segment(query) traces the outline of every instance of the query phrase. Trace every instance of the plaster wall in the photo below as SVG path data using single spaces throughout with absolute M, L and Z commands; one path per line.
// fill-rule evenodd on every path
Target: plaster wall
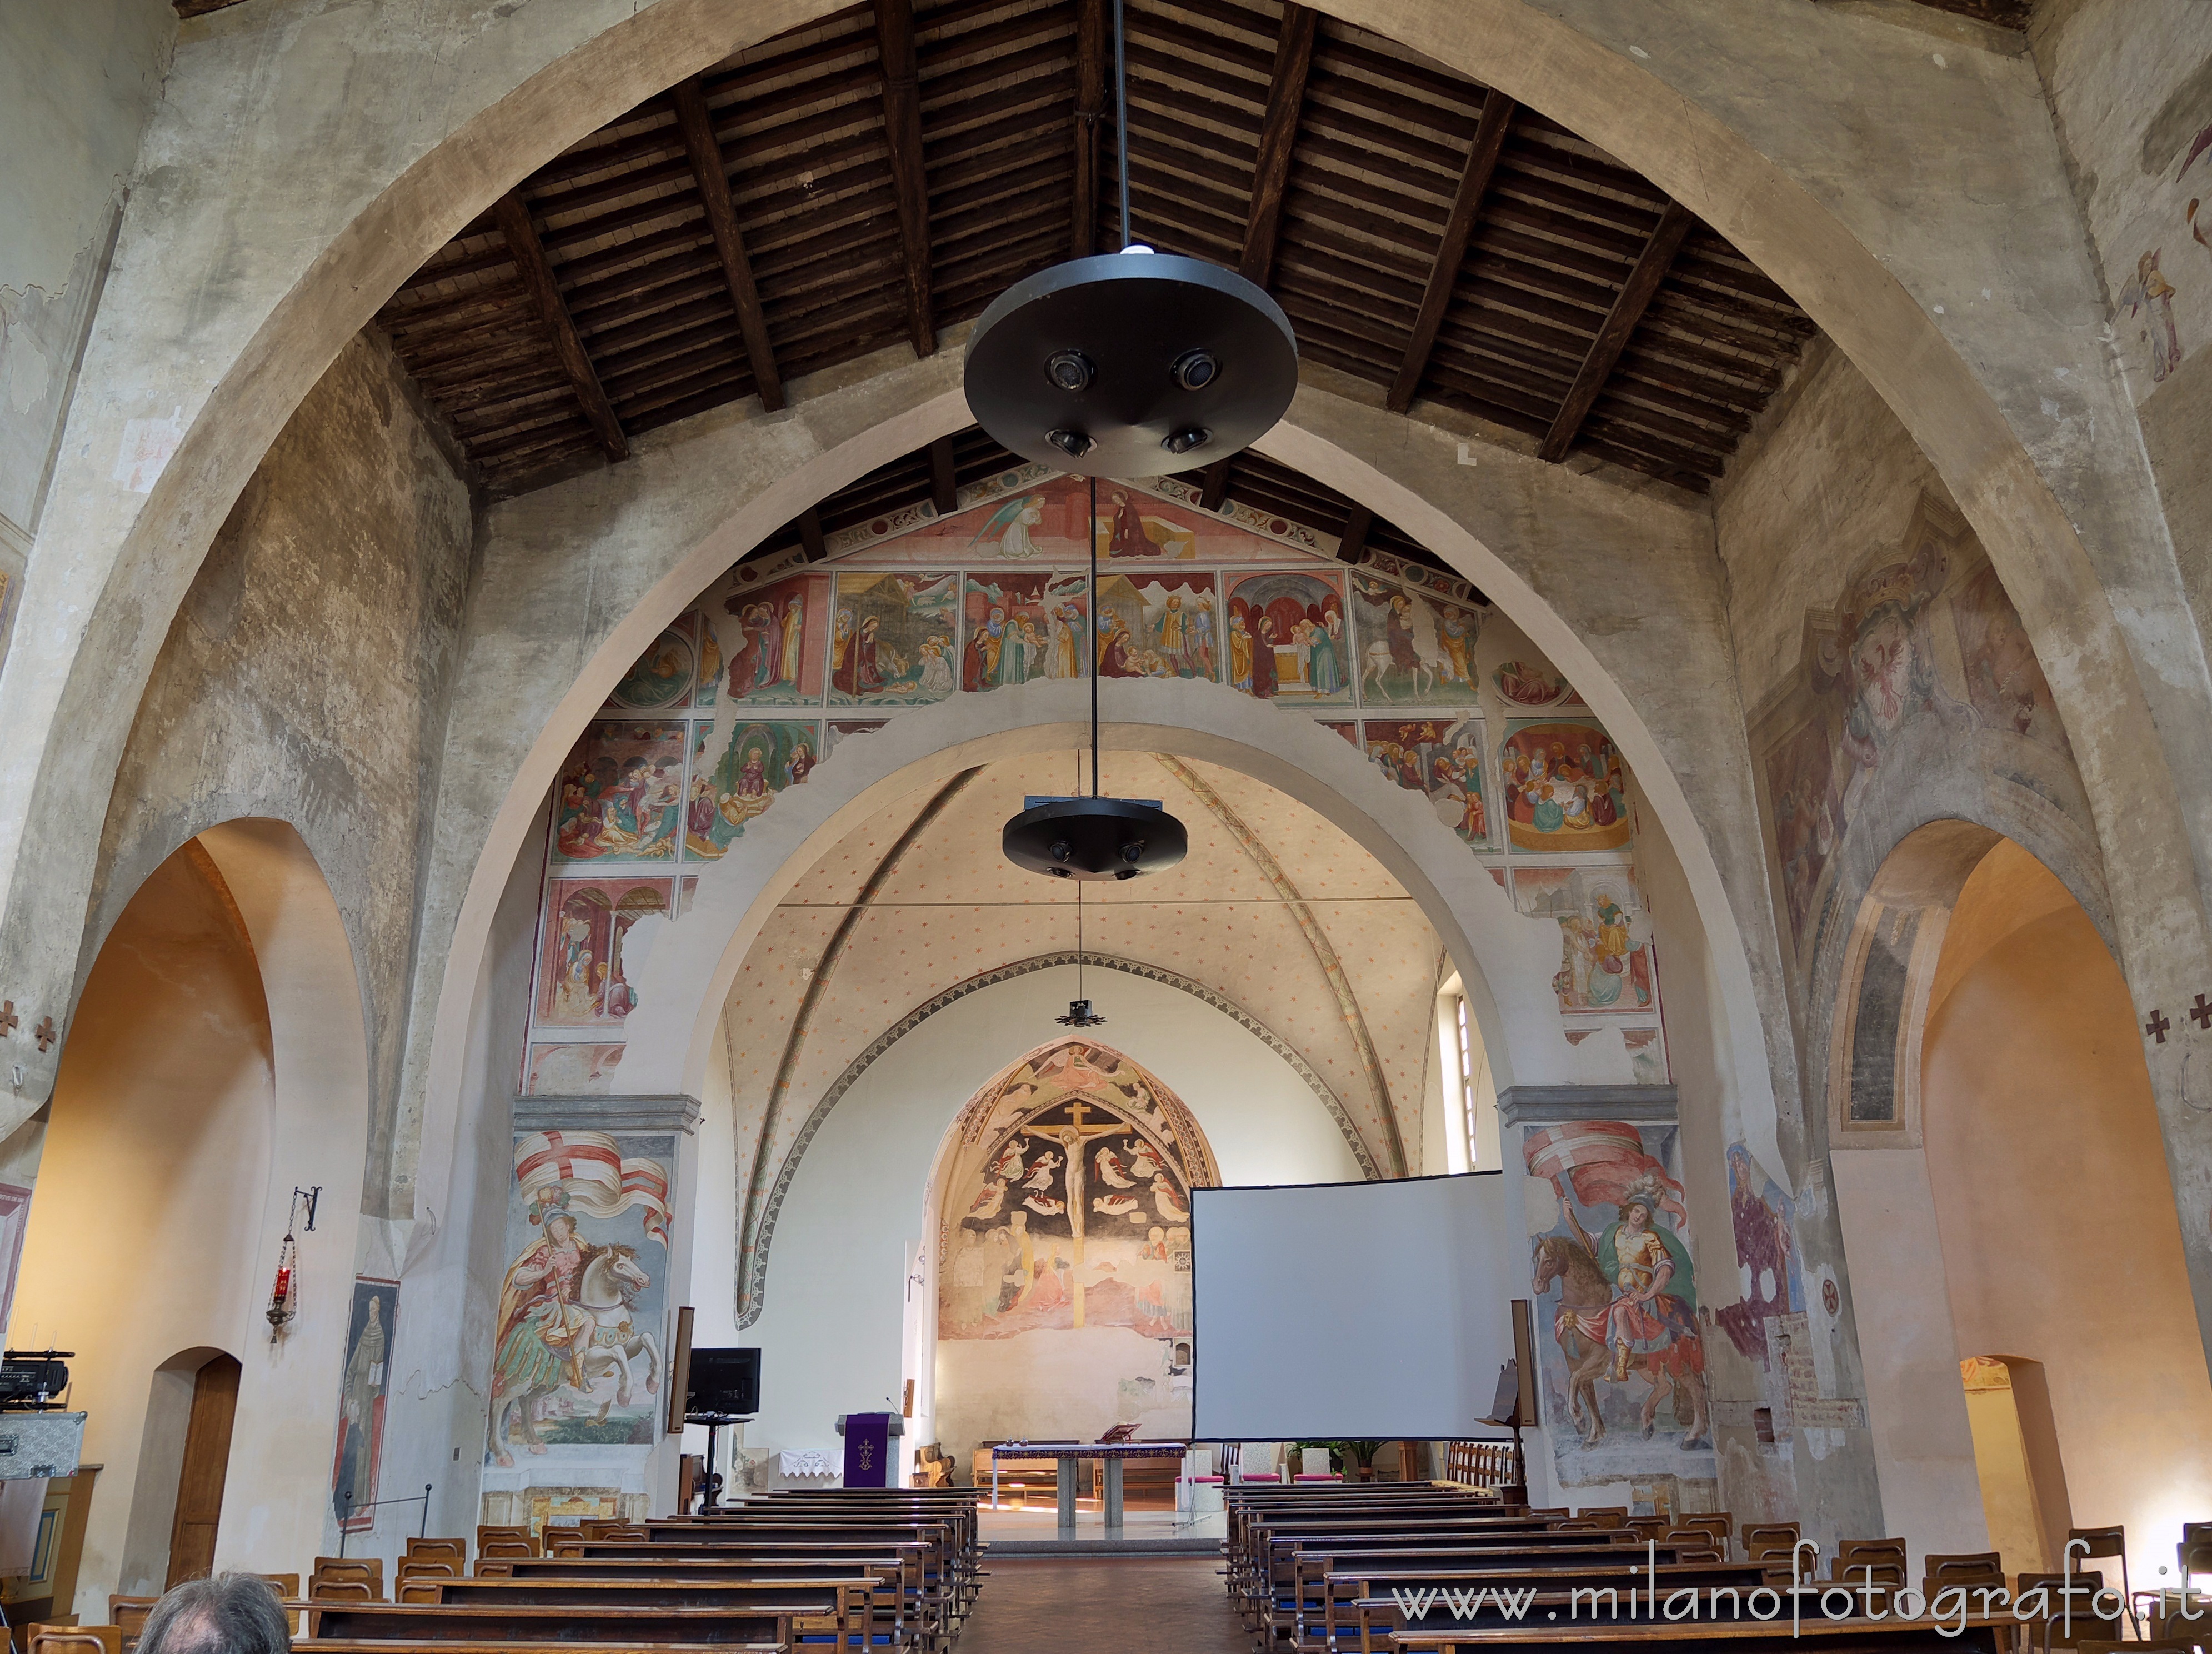
M 2087 916 L 2054 876 L 2018 846 L 2002 841 L 1966 882 L 1944 938 L 1923 1043 L 1924 1151 L 1959 1355 L 2019 1356 L 2043 1365 L 2074 1524 L 2128 1527 L 2132 1572 L 2152 1578 L 2171 1535 L 2212 1496 L 2212 1397 L 2193 1324 L 2148 1306 L 2182 1302 L 2186 1283 L 2179 1229 L 2126 987 Z M 2017 1238 L 2032 1229 L 2066 1237 L 2064 1245 L 2021 1251 Z
M 14 1345 L 74 1350 L 75 1404 L 88 1413 L 84 1458 L 105 1465 L 95 1487 L 76 1604 L 58 1608 L 100 1618 L 110 1591 L 158 1593 L 164 1584 L 176 1469 L 156 1464 L 141 1479 L 141 1449 L 161 1449 L 157 1369 L 185 1350 L 230 1352 L 252 1371 L 284 1364 L 289 1350 L 270 1349 L 261 1308 L 262 1194 L 271 1176 L 276 1105 L 271 1033 L 255 957 L 236 910 L 188 852 L 162 863 L 125 914 L 93 974 L 79 1030 L 53 1103 L 8 1334 Z M 319 1390 L 255 1427 L 283 1432 L 298 1456 L 319 1464 L 327 1454 L 331 1395 Z M 258 1556 L 258 1566 L 296 1567 L 311 1560 L 310 1542 L 285 1536 Z M 350 1258 L 334 1261 L 341 1280 Z
M 2111 307 L 2110 346 L 2135 403 L 2184 583 L 2200 630 L 2212 622 L 2212 471 L 2202 459 L 2212 432 L 2212 160 L 2204 149 L 2212 129 L 2212 12 L 2187 0 L 2073 0 L 2040 7 L 2030 36 Z
M 398 1066 L 414 941 L 420 846 L 428 831 L 472 534 L 469 495 L 385 347 L 367 336 L 356 340 L 295 414 L 232 511 L 172 627 L 139 709 L 107 824 L 86 960 L 145 871 L 203 826 L 243 814 L 291 821 L 329 878 L 361 970 L 374 1083 L 388 1092 Z M 347 1189 L 335 1197 L 354 1207 L 362 1191 Z
M 60 431 L 147 120 L 160 94 L 179 24 L 173 9 L 160 0 L 74 0 L 64 5 L 20 4 L 0 9 L 0 570 L 9 589 L 0 594 L 0 649 L 13 598 L 40 515 Z
M 1907 1578 L 1917 1580 L 1925 1554 L 1975 1552 L 1990 1548 L 1944 1271 L 1942 1244 L 1927 1163 L 1917 1149 L 1876 1149 L 1836 1155 L 1832 1170 L 1841 1228 L 1850 1247 L 1854 1286 L 1853 1307 L 1864 1364 L 1864 1383 L 1884 1532 L 1905 1537 L 1913 1560 Z
M 1055 1031 L 1052 1019 L 1075 994 L 1073 967 L 1036 971 L 968 996 L 924 1021 L 872 1066 L 830 1115 L 801 1162 L 780 1219 L 763 1315 L 741 1336 L 734 1319 L 734 1207 L 723 1207 L 737 1182 L 711 1170 L 717 1152 L 735 1155 L 725 1113 L 710 1107 L 700 1140 L 706 1162 L 693 1280 L 697 1344 L 757 1343 L 763 1349 L 763 1412 L 745 1432 L 749 1450 L 811 1447 L 838 1451 L 834 1415 L 881 1406 L 902 1389 L 901 1335 L 907 1262 L 921 1234 L 931 1165 L 956 1113 L 1000 1067 Z M 1207 1138 L 1227 1184 L 1354 1181 L 1361 1175 L 1334 1122 L 1295 1071 L 1243 1028 L 1177 989 L 1118 974 L 1089 972 L 1088 988 L 1109 1021 L 1100 1037 L 1155 1073 L 1188 1104 Z M 963 1412 L 957 1383 L 939 1365 L 934 1420 L 916 1420 L 917 1441 L 939 1440 L 961 1465 L 975 1438 L 1011 1433 L 990 1407 Z

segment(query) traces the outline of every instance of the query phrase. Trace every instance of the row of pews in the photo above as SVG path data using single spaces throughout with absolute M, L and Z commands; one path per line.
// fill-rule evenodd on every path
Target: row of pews
M 2006 1613 L 1976 1612 L 1963 1594 L 1942 1617 L 1929 1617 L 1924 1593 L 1903 1591 L 1900 1570 L 1868 1566 L 1813 1581 L 1810 1548 L 1761 1541 L 1774 1529 L 1747 1529 L 1737 1555 L 1725 1524 L 1637 1530 L 1615 1511 L 1580 1515 L 1501 1504 L 1494 1493 L 1449 1484 L 1237 1485 L 1227 1489 L 1226 1580 L 1231 1600 L 1261 1654 L 1455 1654 L 1464 1651 L 1558 1645 L 1563 1654 L 1621 1654 L 1656 1645 L 1670 1654 L 1782 1654 L 1789 1648 L 1828 1654 L 2010 1654 L 2044 1640 L 2055 1627 Z
M 981 1588 L 975 1489 L 789 1489 L 716 1513 L 612 1525 L 591 1535 L 550 1530 L 544 1544 L 481 1542 L 472 1572 L 404 1570 L 392 1602 L 359 1590 L 294 1602 L 296 1649 L 306 1654 L 673 1654 L 712 1649 L 718 1654 L 945 1654 Z M 32 1654 L 71 1654 L 60 1646 Z

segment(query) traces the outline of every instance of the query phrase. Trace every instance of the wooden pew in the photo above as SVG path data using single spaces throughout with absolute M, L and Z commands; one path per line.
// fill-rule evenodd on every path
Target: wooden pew
M 1595 1614 L 1601 1596 L 1615 1605 L 1626 1593 L 1630 1605 L 1620 1623 L 1662 1621 L 1659 1606 L 1685 1590 L 1710 1608 L 1707 1623 L 1744 1618 L 1743 1597 L 1767 1583 L 1759 1564 L 1741 1562 L 1680 1562 L 1653 1565 L 1631 1576 L 1620 1567 L 1541 1567 L 1534 1569 L 1364 1570 L 1328 1575 L 1325 1583 L 1326 1614 L 1317 1633 L 1301 1639 L 1301 1646 L 1339 1651 L 1347 1633 L 1355 1634 L 1361 1654 L 1375 1654 L 1389 1638 L 1443 1621 L 1454 1628 L 1492 1625 L 1521 1627 L 1531 1640 L 1547 1639 L 1557 1626 L 1576 1624 L 1578 1611 Z M 1512 1592 L 1512 1611 L 1498 1596 Z M 1616 1622 L 1609 1611 L 1603 1624 Z
M 1689 1622 L 1583 1624 L 1559 1630 L 1549 1626 L 1538 1636 L 1523 1626 L 1505 1624 L 1451 1628 L 1409 1627 L 1389 1636 L 1387 1646 L 1401 1654 L 1480 1654 L 1540 1646 L 1560 1654 L 2002 1654 L 2014 1627 L 1995 1615 L 1969 1619 L 1957 1633 L 1948 1621 L 1941 1633 L 1930 1622 L 1807 1618 L 1795 1628 L 1786 1614 L 1776 1621 Z
M 789 1538 L 763 1541 L 730 1535 L 688 1543 L 609 1541 L 581 1545 L 574 1554 L 540 1559 L 518 1559 L 505 1565 L 522 1574 L 560 1564 L 628 1563 L 665 1577 L 678 1566 L 832 1560 L 856 1565 L 890 1558 L 901 1571 L 899 1622 L 924 1640 L 940 1645 L 950 1640 L 952 1626 L 949 1576 L 938 1566 L 934 1547 L 907 1531 L 896 1530 L 866 1538 Z
M 854 1601 L 867 1605 L 866 1633 L 872 1644 L 900 1650 L 913 1642 L 915 1627 L 908 1617 L 906 1584 L 908 1574 L 919 1584 L 918 1560 L 885 1554 L 833 1560 L 729 1557 L 709 1561 L 597 1560 L 575 1558 L 521 1559 L 488 1564 L 477 1578 L 495 1583 L 509 1580 L 522 1585 L 558 1586 L 572 1581 L 676 1590 L 692 1584 L 788 1582 L 797 1584 L 845 1583 Z
M 559 1607 L 576 1609 L 586 1614 L 711 1608 L 737 1616 L 767 1609 L 793 1614 L 793 1635 L 799 1642 L 833 1640 L 839 1648 L 872 1647 L 876 1639 L 874 1578 L 849 1575 L 841 1578 L 803 1580 L 783 1577 L 766 1580 L 580 1578 L 525 1579 L 490 1578 L 437 1581 L 437 1602 L 447 1607 Z
M 791 1649 L 793 1619 L 805 1616 L 805 1608 L 757 1602 L 740 1614 L 716 1608 L 633 1607 L 590 1610 L 573 1607 L 338 1603 L 317 1605 L 312 1634 L 298 1646 L 323 1654 L 327 1642 L 440 1648 L 459 1643 L 506 1646 L 586 1643 L 647 1648 L 660 1644 Z

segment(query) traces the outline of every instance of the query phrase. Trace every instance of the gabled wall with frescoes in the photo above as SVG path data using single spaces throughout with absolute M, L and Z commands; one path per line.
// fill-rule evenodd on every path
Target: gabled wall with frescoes
M 846 740 L 884 728 L 906 708 L 1042 679 L 1079 678 L 1089 599 L 1083 572 L 1085 486 L 1041 466 L 1023 466 L 962 490 L 960 511 L 940 519 L 924 503 L 832 535 L 820 565 L 789 555 L 740 565 L 715 583 L 638 660 L 564 765 L 556 792 L 525 1090 L 562 1096 L 618 1090 L 626 1018 L 636 1003 L 625 942 L 641 917 L 680 914 L 699 865 L 722 859 L 753 821 Z M 1576 1044 L 1602 1031 L 1621 1034 L 1620 1079 L 1662 1083 L 1668 1073 L 1657 964 L 1634 867 L 1634 784 L 1603 726 L 1543 654 L 1462 580 L 1370 550 L 1354 569 L 1334 561 L 1334 541 L 1301 524 L 1233 504 L 1207 514 L 1172 479 L 1102 488 L 1093 530 L 1100 558 L 1097 653 L 1103 676 L 1208 681 L 1310 717 L 1363 751 L 1397 785 L 1422 794 L 1524 914 L 1559 926 L 1556 994 L 1564 1038 Z

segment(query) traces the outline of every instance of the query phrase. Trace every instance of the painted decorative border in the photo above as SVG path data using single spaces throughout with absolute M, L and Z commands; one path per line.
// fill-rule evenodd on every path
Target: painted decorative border
M 748 1280 L 743 1235 L 737 1237 L 739 1275 L 738 1325 L 741 1329 L 756 1323 L 764 1307 L 768 1259 L 778 1215 L 803 1155 L 835 1106 L 878 1059 L 931 1016 L 980 990 L 1038 971 L 1076 964 L 1074 951 L 1038 955 L 971 977 L 919 1006 L 884 1031 L 852 1061 L 815 1104 L 785 1156 L 763 1213 Z M 1367 1180 L 1382 1177 L 1341 1099 L 1294 1048 L 1237 1003 L 1203 983 L 1158 967 L 1095 952 L 1084 955 L 1086 966 L 1118 971 L 1183 991 L 1233 1020 L 1264 1043 L 1297 1073 L 1328 1111 Z

